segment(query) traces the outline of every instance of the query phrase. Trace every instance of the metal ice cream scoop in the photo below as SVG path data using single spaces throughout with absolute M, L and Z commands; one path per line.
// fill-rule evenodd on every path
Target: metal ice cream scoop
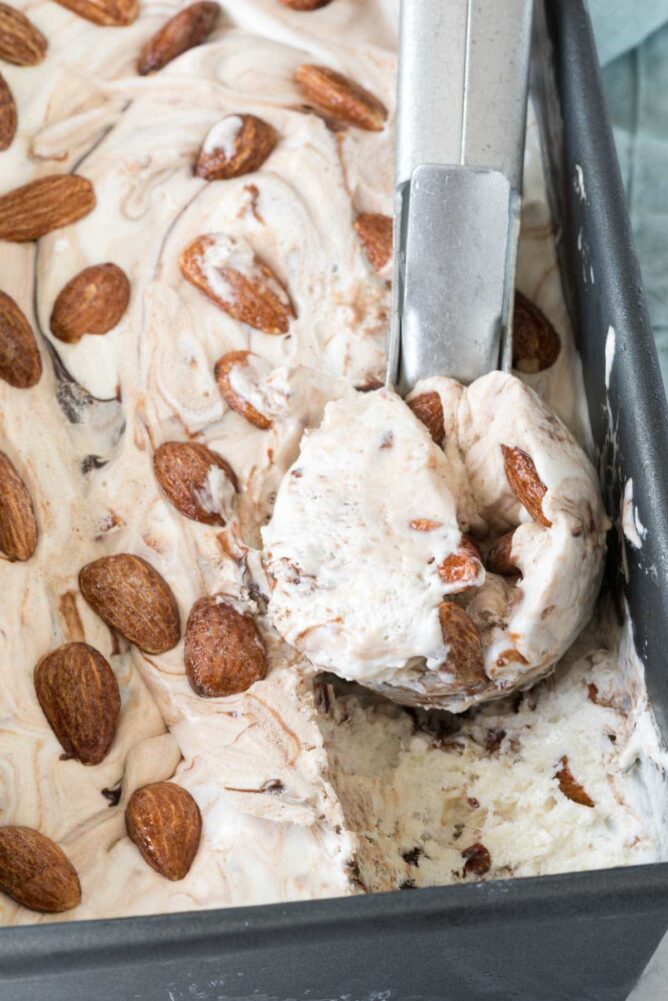
M 402 0 L 398 86 L 393 316 L 388 352 L 388 382 L 405 395 L 421 378 L 446 374 L 467 383 L 495 368 L 510 368 L 512 312 L 519 226 L 528 85 L 528 72 L 533 0 Z

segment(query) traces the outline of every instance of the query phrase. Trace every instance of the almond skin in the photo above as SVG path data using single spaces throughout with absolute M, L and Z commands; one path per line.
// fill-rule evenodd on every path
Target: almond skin
M 336 121 L 371 131 L 382 131 L 387 117 L 387 110 L 381 101 L 368 91 L 342 74 L 323 66 L 308 64 L 302 64 L 295 73 L 295 81 L 308 104 L 323 115 Z
M 168 442 L 159 446 L 154 455 L 154 470 L 157 481 L 167 498 L 181 514 L 190 519 L 209 525 L 225 526 L 226 521 L 220 513 L 208 511 L 203 505 L 201 496 L 209 490 L 208 481 L 209 471 L 213 467 L 221 470 L 237 491 L 238 485 L 235 474 L 227 462 L 219 455 L 202 444 L 181 442 Z
M 180 265 L 183 276 L 233 318 L 267 334 L 284 334 L 288 332 L 290 320 L 295 314 L 286 291 L 271 269 L 254 254 L 244 273 L 229 265 L 223 264 L 216 268 L 224 289 L 223 293 L 212 287 L 206 274 L 204 262 L 205 254 L 217 243 L 213 235 L 202 235 L 185 248 L 181 256 Z M 238 241 L 229 241 L 235 246 Z
M 238 413 L 260 429 L 269 429 L 272 425 L 272 421 L 236 393 L 231 383 L 230 376 L 234 366 L 246 364 L 248 358 L 251 353 L 247 351 L 234 351 L 222 356 L 215 365 L 214 374 L 221 394 L 231 409 Z
M 17 114 L 16 105 L 10 88 L 3 76 L 0 73 L 0 153 L 10 147 L 15 136 L 17 125 Z
M 29 560 L 36 548 L 38 535 L 37 524 L 32 501 L 29 491 L 5 452 L 0 451 L 0 551 L 6 555 L 10 562 Z
M 192 4 L 180 11 L 165 23 L 148 41 L 141 50 L 138 60 L 137 71 L 141 76 L 159 70 L 181 54 L 205 41 L 214 28 L 220 12 L 219 4 L 210 0 L 203 0 Z
M 361 213 L 355 221 L 354 226 L 361 243 L 371 264 L 375 271 L 380 272 L 392 257 L 393 221 L 389 216 L 377 213 Z
M 22 905 L 34 911 L 49 913 L 59 913 L 77 906 L 81 900 L 81 889 L 77 873 L 68 858 L 57 844 L 36 830 L 20 826 L 0 826 L 0 889 Z
M 432 438 L 437 445 L 442 446 L 445 437 L 444 424 L 444 418 L 441 400 L 438 393 L 433 390 L 416 397 L 408 402 L 408 406 L 414 414 L 428 429 Z
M 458 551 L 449 555 L 438 567 L 439 576 L 447 585 L 458 584 L 457 590 L 450 589 L 448 593 L 458 593 L 472 587 L 481 586 L 484 582 L 484 568 L 477 545 L 468 539 L 463 537 Z
M 249 114 L 227 116 L 220 125 L 238 118 L 241 124 L 235 137 L 232 151 L 222 147 L 214 147 L 207 150 L 202 146 L 193 171 L 197 176 L 207 180 L 217 180 L 228 179 L 244 175 L 258 170 L 272 152 L 278 140 L 277 133 L 270 124 L 261 119 Z
M 139 0 L 55 0 L 60 4 L 79 16 L 93 23 L 103 26 L 121 27 L 126 26 L 134 22 L 139 10 Z
M 238 611 L 221 596 L 213 595 L 198 600 L 193 606 L 186 625 L 184 651 L 184 658 L 188 680 L 196 693 L 204 698 L 234 695 L 245 691 L 256 681 L 266 677 L 266 660 L 264 646 L 253 617 Z
M 76 343 L 86 334 L 103 335 L 117 325 L 128 307 L 130 296 L 130 283 L 123 270 L 113 263 L 105 263 L 84 268 L 65 285 L 56 298 L 50 318 L 50 329 L 54 336 L 65 343 Z
M 0 58 L 20 66 L 33 66 L 39 64 L 43 59 L 47 50 L 47 40 L 28 18 L 20 11 L 4 3 L 0 3 Z
M 484 657 L 482 643 L 478 629 L 468 615 L 456 605 L 446 600 L 439 605 L 439 618 L 444 641 L 450 646 L 446 667 L 455 675 L 454 691 L 474 692 L 486 687 L 487 679 L 484 670 Z
M 87 179 L 76 175 L 62 174 L 43 177 L 13 190 L 0 198 L 0 239 L 12 242 L 25 242 L 39 239 L 53 230 L 73 223 L 90 213 L 95 206 L 95 197 L 92 185 Z
M 529 513 L 533 519 L 549 529 L 552 524 L 543 513 L 541 504 L 548 489 L 539 478 L 534 462 L 528 454 L 519 448 L 512 448 L 501 444 L 503 454 L 506 477 L 512 493 L 519 502 Z
M 99 764 L 105 757 L 115 736 L 120 711 L 120 694 L 117 680 L 108 662 L 97 650 L 83 642 L 74 642 L 60 646 L 40 660 L 35 670 L 34 681 L 38 701 L 56 737 L 62 746 L 67 756 L 88 765 Z
M 538 307 L 520 292 L 516 291 L 515 298 L 513 332 L 513 368 L 525 373 L 536 373 L 551 367 L 557 359 L 561 348 L 560 338 L 551 323 Z
M 492 546 L 489 551 L 486 563 L 489 570 L 494 573 L 505 576 L 517 575 L 521 572 L 514 562 L 512 556 L 512 543 L 515 530 L 511 530 L 500 537 Z
M 560 790 L 568 799 L 580 805 L 592 808 L 596 805 L 589 796 L 584 788 L 574 777 L 569 766 L 569 760 L 567 756 L 562 756 L 560 763 L 560 767 L 555 776 L 558 782 Z
M 111 627 L 143 651 L 152 654 L 162 653 L 173 648 L 180 640 L 180 623 L 176 599 L 163 577 L 145 560 L 135 555 L 122 553 L 101 558 L 83 567 L 79 574 L 79 584 L 82 595 L 95 612 Z
M 25 315 L 12 298 L 0 290 L 0 378 L 16 388 L 30 388 L 39 382 L 42 372 L 42 362 L 33 331 Z
M 183 879 L 189 871 L 198 849 L 201 836 L 201 816 L 198 806 L 189 792 L 173 782 L 157 782 L 140 788 L 133 793 L 126 808 L 126 824 L 128 835 L 137 847 L 147 864 L 167 879 L 174 881 Z

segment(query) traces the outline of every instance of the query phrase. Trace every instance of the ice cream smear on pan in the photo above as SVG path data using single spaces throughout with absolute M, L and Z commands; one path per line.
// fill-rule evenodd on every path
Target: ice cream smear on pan
M 465 389 L 446 379 L 429 381 L 406 403 L 381 389 L 389 311 L 397 5 L 391 0 L 333 0 L 313 11 L 272 0 L 216 4 L 100 4 L 114 32 L 59 4 L 37 0 L 2 35 L 18 48 L 2 66 L 3 185 L 0 196 L 0 638 L 3 785 L 0 825 L 0 920 L 5 924 L 142 914 L 281 901 L 650 861 L 665 857 L 665 779 L 661 752 L 631 634 L 599 606 L 588 625 L 598 585 L 606 521 L 582 445 L 589 441 L 580 365 L 561 292 L 535 121 L 529 119 L 516 308 L 514 376 L 492 375 Z M 312 523 L 297 538 L 289 533 L 296 504 Z M 314 541 L 332 555 L 311 577 Z

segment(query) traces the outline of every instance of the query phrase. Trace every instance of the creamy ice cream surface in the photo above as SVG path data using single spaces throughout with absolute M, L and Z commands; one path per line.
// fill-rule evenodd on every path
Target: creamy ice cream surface
M 435 597 L 437 567 L 462 547 L 462 533 L 517 529 L 510 554 L 536 589 L 517 605 L 520 654 L 543 672 L 585 623 L 601 557 L 605 518 L 578 443 L 588 445 L 580 369 L 561 292 L 534 120 L 529 125 L 518 283 L 557 339 L 558 353 L 548 367 L 519 358 L 522 380 L 496 375 L 465 391 L 445 379 L 426 389 L 438 395 L 451 435 L 441 450 L 405 404 L 383 391 L 361 394 L 382 380 L 390 293 L 379 242 L 392 209 L 393 119 L 397 4 L 392 0 L 335 0 L 310 13 L 273 0 L 226 0 L 209 33 L 147 75 L 137 73 L 138 53 L 185 4 L 147 0 L 126 26 L 97 25 L 51 0 L 18 3 L 49 45 L 35 66 L 4 61 L 0 68 L 17 108 L 17 131 L 0 157 L 0 289 L 25 316 L 38 350 L 4 298 L 0 303 L 0 551 L 0 693 L 0 825 L 34 828 L 60 846 L 79 876 L 82 902 L 63 913 L 40 913 L 22 905 L 1 859 L 0 921 L 5 924 L 143 914 L 343 895 L 375 889 L 647 861 L 665 856 L 662 761 L 640 669 L 626 632 L 614 641 L 595 627 L 537 689 L 463 714 L 423 714 L 321 678 L 290 629 L 276 629 L 269 613 L 272 582 L 262 562 L 260 532 L 304 453 L 336 424 L 341 408 L 358 408 L 359 420 L 340 444 L 360 459 L 381 446 L 385 411 L 400 414 L 376 492 L 361 498 L 355 522 L 377 532 L 379 513 L 389 515 L 395 455 L 416 456 L 420 499 L 407 486 L 396 502 L 404 519 L 440 522 L 434 533 L 414 531 L 417 549 L 406 550 L 403 530 L 382 535 Z M 102 761 L 86 764 L 64 748 L 62 691 L 77 678 L 61 678 L 48 719 L 33 682 L 36 664 L 63 644 L 84 642 L 106 659 L 121 694 L 117 729 Z M 191 795 L 201 816 L 201 840 L 186 876 L 168 880 L 127 834 L 125 814 L 138 788 L 168 781 Z M 529 452 L 547 489 L 545 511 L 554 525 L 542 535 L 510 495 L 493 493 L 503 481 L 499 443 Z M 425 595 L 366 554 L 383 601 L 394 593 L 402 616 Z M 380 636 L 377 654 L 350 646 L 351 678 L 372 662 L 380 684 L 393 669 L 391 642 Z M 530 415 L 512 427 L 479 427 L 496 392 Z M 424 607 L 413 621 L 421 656 L 438 660 L 438 615 Z M 129 302 L 114 299 L 84 271 L 111 262 L 129 282 Z M 539 397 L 570 429 L 557 457 L 530 413 L 549 414 Z M 485 539 L 478 574 L 490 608 L 521 587 L 511 575 L 490 589 Z M 485 678 L 514 686 L 517 661 L 498 666 L 500 636 L 490 634 Z M 331 103 L 352 80 L 355 122 L 336 119 Z M 49 195 L 50 176 L 84 178 L 73 196 Z M 587 571 L 567 589 L 562 571 L 578 553 Z M 550 593 L 557 610 L 537 629 L 537 608 Z M 593 510 L 580 535 L 572 531 L 588 502 Z M 37 179 L 44 183 L 27 196 L 14 190 Z M 578 615 L 565 622 L 567 602 L 578 602 Z M 385 604 L 373 627 L 391 622 Z M 425 811 L 414 800 L 417 787 L 425 791 Z

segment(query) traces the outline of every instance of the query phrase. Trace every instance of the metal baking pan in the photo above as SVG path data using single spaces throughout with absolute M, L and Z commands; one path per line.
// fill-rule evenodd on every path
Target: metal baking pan
M 647 866 L 341 899 L 106 921 L 61 923 L 0 931 L 0 998 L 4 1001 L 130 1001 L 227 1001 L 231 999 L 334 1001 L 491 1001 L 624 1001 L 668 926 L 668 863 Z M 534 89 L 544 125 L 554 200 L 563 226 L 564 277 L 576 325 L 595 440 L 604 454 L 604 488 L 611 512 L 617 512 L 621 484 L 632 476 L 648 534 L 642 549 L 630 555 L 629 580 L 625 588 L 658 721 L 668 736 L 668 681 L 664 666 L 668 640 L 668 412 L 638 270 L 585 0 L 547 0 L 538 8 Z M 609 326 L 615 328 L 617 351 L 608 392 L 605 385 L 605 342 Z M 585 172 L 587 201 L 583 203 L 573 184 L 576 164 Z M 613 541 L 610 568 L 613 586 L 619 587 L 619 556 Z M 617 452 L 610 452 L 609 420 L 616 431 Z

